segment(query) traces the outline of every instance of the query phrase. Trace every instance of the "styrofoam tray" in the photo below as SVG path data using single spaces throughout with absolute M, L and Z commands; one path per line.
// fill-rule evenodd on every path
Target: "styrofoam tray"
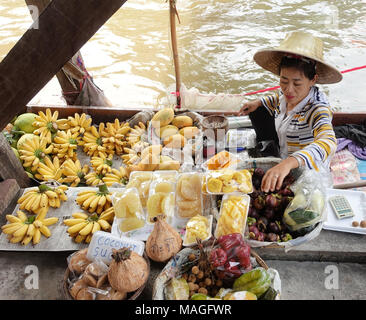
M 351 233 L 362 234 L 366 234 L 366 228 L 357 227 L 353 227 L 352 224 L 353 221 L 357 221 L 366 220 L 366 193 L 359 191 L 348 190 L 334 189 L 327 188 L 326 190 L 327 202 L 326 200 L 327 220 L 323 225 L 323 229 L 335 231 L 347 232 Z M 338 219 L 335 214 L 328 200 L 331 197 L 337 195 L 342 195 L 346 197 L 350 204 L 354 212 L 355 216 L 343 219 Z

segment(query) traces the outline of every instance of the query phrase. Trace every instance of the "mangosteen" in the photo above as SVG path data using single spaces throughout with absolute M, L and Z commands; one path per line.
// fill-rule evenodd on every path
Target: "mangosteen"
M 270 222 L 268 226 L 269 231 L 272 233 L 279 234 L 281 231 L 280 225 L 279 225 L 278 221 L 274 222 Z
M 261 217 L 257 220 L 257 224 L 259 231 L 264 232 L 266 232 L 268 224 L 268 219 L 265 217 Z
M 266 238 L 265 236 L 266 241 L 273 242 L 277 242 L 281 240 L 279 235 L 274 233 L 270 233 L 266 234 Z

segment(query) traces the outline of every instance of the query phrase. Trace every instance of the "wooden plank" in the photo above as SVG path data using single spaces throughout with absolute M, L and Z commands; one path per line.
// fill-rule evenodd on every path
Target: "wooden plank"
M 38 29 L 29 28 L 26 32 L 3 60 L 0 65 L 0 129 L 4 128 L 13 117 L 21 112 L 27 104 L 52 78 L 119 8 L 124 4 L 127 0 L 67 0 L 53 0 L 45 9 L 33 25 L 38 27 Z
M 12 211 L 6 212 L 8 211 L 5 211 L 9 205 L 13 202 L 14 198 L 15 197 L 16 197 L 20 189 L 19 185 L 15 179 L 7 179 L 7 180 L 0 182 L 0 216 L 3 214 L 10 214 L 11 212 Z
M 22 110 L 22 112 L 32 112 L 36 113 L 40 111 L 45 111 L 48 107 L 53 112 L 57 110 L 59 111 L 59 118 L 70 116 L 73 116 L 75 112 L 81 113 L 85 113 L 91 116 L 95 122 L 113 122 L 115 118 L 122 120 L 127 120 L 135 114 L 141 111 L 146 111 L 157 110 L 153 108 L 138 108 L 140 109 L 124 107 L 126 108 L 101 108 L 97 106 L 62 106 L 40 105 L 28 105 L 26 109 Z M 333 116 L 333 125 L 354 124 L 359 124 L 366 120 L 366 112 L 348 113 L 342 113 L 336 112 Z M 230 111 L 197 110 L 191 110 L 199 113 L 204 116 L 215 115 L 236 116 Z
M 15 179 L 20 187 L 23 188 L 28 187 L 32 184 L 30 179 L 26 173 L 20 161 L 16 156 L 4 135 L 0 133 L 0 176 L 3 180 L 10 179 Z

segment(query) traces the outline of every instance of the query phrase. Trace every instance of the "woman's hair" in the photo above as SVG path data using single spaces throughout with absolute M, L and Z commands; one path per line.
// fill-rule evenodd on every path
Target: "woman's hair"
M 316 72 L 316 62 L 312 60 L 308 59 L 305 59 L 294 57 L 283 56 L 279 65 L 279 74 L 282 68 L 292 67 L 298 70 L 303 72 L 304 74 L 309 80 L 313 80 L 315 76 Z

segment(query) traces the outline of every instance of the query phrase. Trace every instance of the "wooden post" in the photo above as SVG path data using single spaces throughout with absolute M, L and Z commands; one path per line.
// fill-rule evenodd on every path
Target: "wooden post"
M 20 161 L 16 156 L 10 145 L 3 134 L 0 131 L 0 177 L 4 180 L 11 179 L 15 179 L 20 187 L 23 188 L 27 187 L 31 185 L 31 181 L 24 169 Z
M 98 30 L 127 0 L 105 0 L 101 1 L 95 0 L 53 0 L 44 10 L 39 17 L 27 31 L 2 61 L 0 65 L 0 129 L 4 128 L 11 120 L 16 115 L 23 111 L 26 105 Z M 32 28 L 37 25 L 38 29 Z
M 170 27 L 171 39 L 173 54 L 174 64 L 175 68 L 176 84 L 176 92 L 179 93 L 181 84 L 180 73 L 179 59 L 177 42 L 176 29 L 176 17 L 177 13 L 176 6 L 176 0 L 169 0 L 170 6 Z M 177 104 L 179 107 L 180 103 L 180 97 L 181 96 L 177 95 Z

